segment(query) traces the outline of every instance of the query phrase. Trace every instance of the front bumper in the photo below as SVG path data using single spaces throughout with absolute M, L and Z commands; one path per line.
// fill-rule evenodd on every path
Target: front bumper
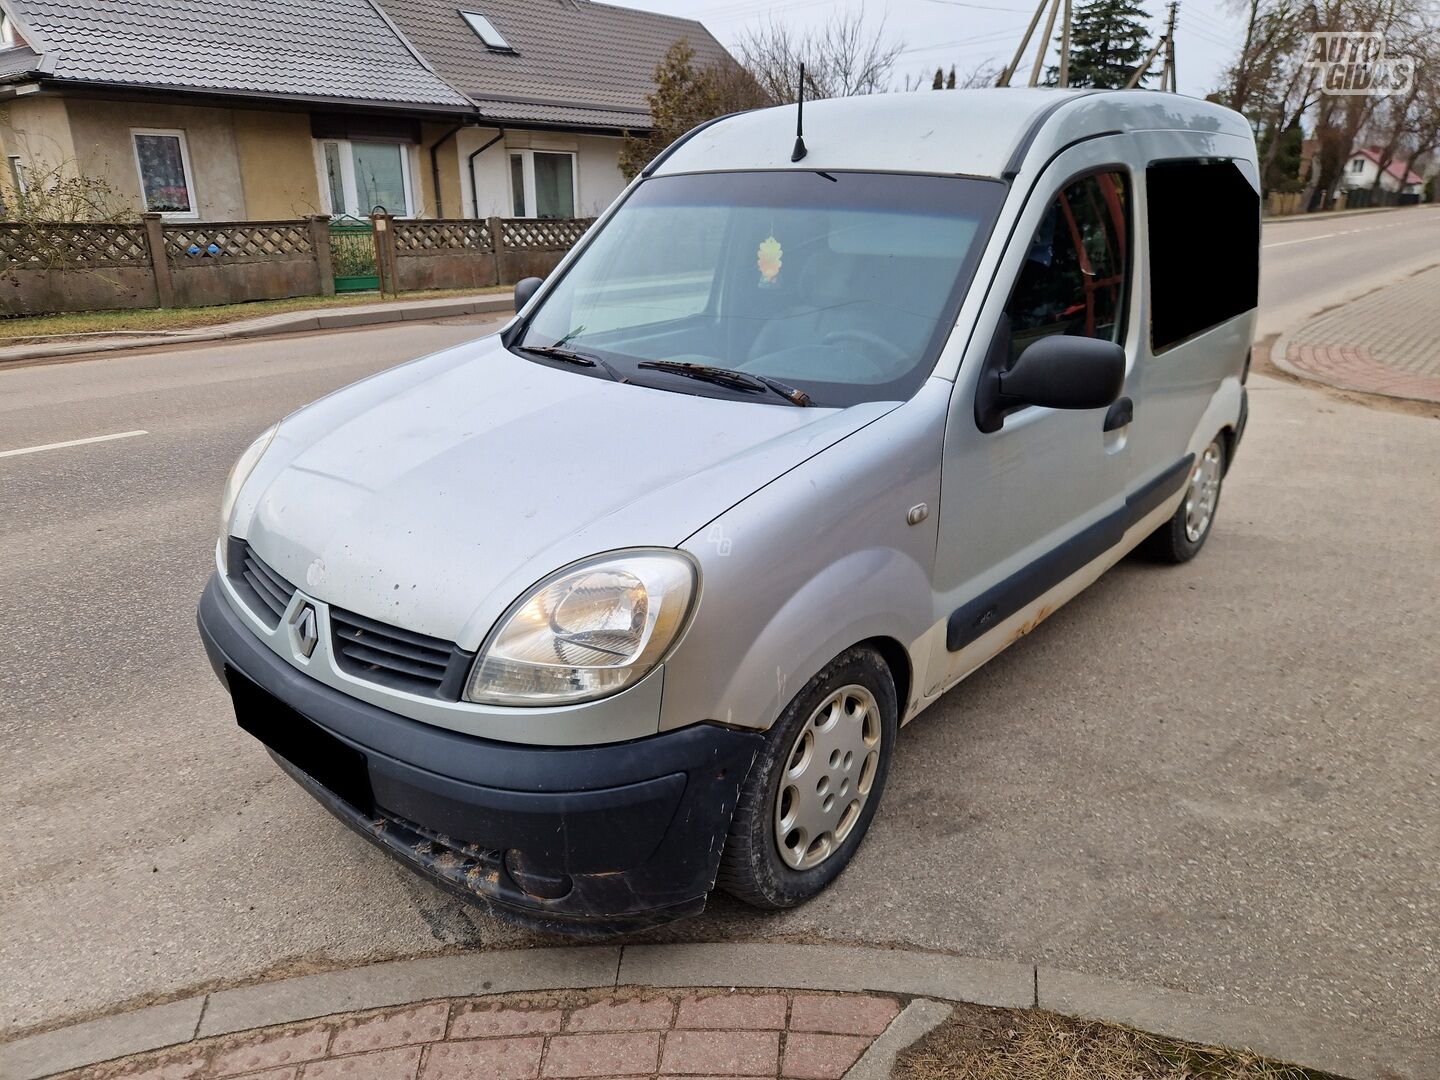
M 231 691 L 239 725 L 262 741 L 286 771 L 355 831 L 437 884 L 510 920 L 545 930 L 606 932 L 666 921 L 701 910 L 714 881 L 739 789 L 764 737 L 707 723 L 624 743 L 574 748 L 528 747 L 482 739 L 413 721 L 346 695 L 307 676 L 262 644 L 237 616 L 212 579 L 199 602 L 198 625 L 212 666 Z

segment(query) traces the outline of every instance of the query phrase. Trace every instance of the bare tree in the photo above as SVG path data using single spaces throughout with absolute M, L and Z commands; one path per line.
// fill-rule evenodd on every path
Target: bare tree
M 779 102 L 793 102 L 797 99 L 800 64 L 805 64 L 807 97 L 828 98 L 880 93 L 890 88 L 893 67 L 904 46 L 902 42 L 887 40 L 883 17 L 871 28 L 862 9 L 837 13 L 818 29 L 800 32 L 774 19 L 762 27 L 749 31 L 737 44 L 741 62 L 770 97 Z
M 1402 177 L 1409 173 L 1415 159 L 1434 148 L 1440 136 L 1440 23 L 1434 13 L 1418 8 L 1407 26 L 1397 34 L 1396 53 L 1413 59 L 1415 67 L 1413 81 L 1401 95 L 1380 99 L 1365 132 L 1365 143 L 1379 149 L 1378 167 L 1371 191 L 1379 191 L 1386 172 L 1397 160 L 1406 163 Z
M 651 111 L 651 129 L 644 137 L 627 134 L 620 153 L 619 165 L 627 179 L 632 179 L 661 151 L 681 135 L 703 122 L 725 114 L 776 104 L 751 75 L 730 57 L 705 67 L 698 66 L 696 52 L 686 39 L 678 39 L 655 70 L 655 90 L 647 96 Z

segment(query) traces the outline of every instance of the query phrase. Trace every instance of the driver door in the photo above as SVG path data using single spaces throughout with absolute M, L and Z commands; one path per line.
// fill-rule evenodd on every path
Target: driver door
M 1122 539 L 1128 469 L 1126 397 L 1108 409 L 1065 411 L 1032 406 L 1012 407 L 997 414 L 977 405 L 977 391 L 1037 339 L 1059 333 L 1116 341 L 1127 348 L 1127 394 L 1138 346 L 1134 272 L 1134 181 L 1122 137 L 1092 140 L 1059 156 L 1036 185 L 1013 233 L 956 384 L 945 441 L 935 587 L 946 629 L 941 656 L 934 657 L 935 693 L 953 683 L 1033 627 L 1072 594 L 1065 590 Z

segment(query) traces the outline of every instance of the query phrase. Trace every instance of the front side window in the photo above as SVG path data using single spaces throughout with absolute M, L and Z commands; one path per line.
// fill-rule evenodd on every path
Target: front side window
M 1232 160 L 1155 162 L 1146 169 L 1150 268 L 1152 352 L 1158 353 L 1258 306 L 1260 231 L 1260 196 L 1257 188 Z
M 1129 195 L 1125 174 L 1115 171 L 1089 175 L 1071 182 L 1053 199 L 1032 239 L 1025 262 L 1005 311 L 1011 325 L 1011 362 L 1034 340 L 1059 333 L 1120 342 L 1128 283 L 1129 221 Z
M 179 131 L 136 131 L 132 133 L 145 211 L 173 217 L 197 217 L 198 213 L 194 199 L 191 168 L 184 133 Z
M 577 259 L 513 342 L 520 350 L 557 344 L 604 359 L 630 381 L 681 392 L 745 398 L 747 394 L 643 366 L 656 360 L 709 365 L 771 378 L 805 391 L 816 404 L 837 406 L 910 397 L 929 374 L 948 333 L 1006 190 L 999 182 L 957 177 L 787 171 L 654 177 L 637 188 Z
M 514 216 L 548 219 L 567 219 L 576 217 L 576 178 L 575 155 L 570 152 L 518 150 L 510 153 L 512 201 Z
M 403 143 L 342 140 L 327 140 L 322 145 L 323 165 L 332 214 L 363 217 L 380 210 L 398 217 L 414 217 L 414 199 L 409 166 L 409 148 Z

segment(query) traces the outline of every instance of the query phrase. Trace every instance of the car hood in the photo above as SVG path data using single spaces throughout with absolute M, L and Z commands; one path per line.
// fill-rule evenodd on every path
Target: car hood
M 500 614 L 536 581 L 570 562 L 601 552 L 635 546 L 675 546 L 763 485 L 893 409 L 897 403 L 873 403 L 842 410 L 792 407 L 704 397 L 617 383 L 530 362 L 507 351 L 494 336 L 383 373 L 333 394 L 287 419 L 238 500 L 234 527 L 275 570 L 320 600 L 381 621 L 476 648 Z

